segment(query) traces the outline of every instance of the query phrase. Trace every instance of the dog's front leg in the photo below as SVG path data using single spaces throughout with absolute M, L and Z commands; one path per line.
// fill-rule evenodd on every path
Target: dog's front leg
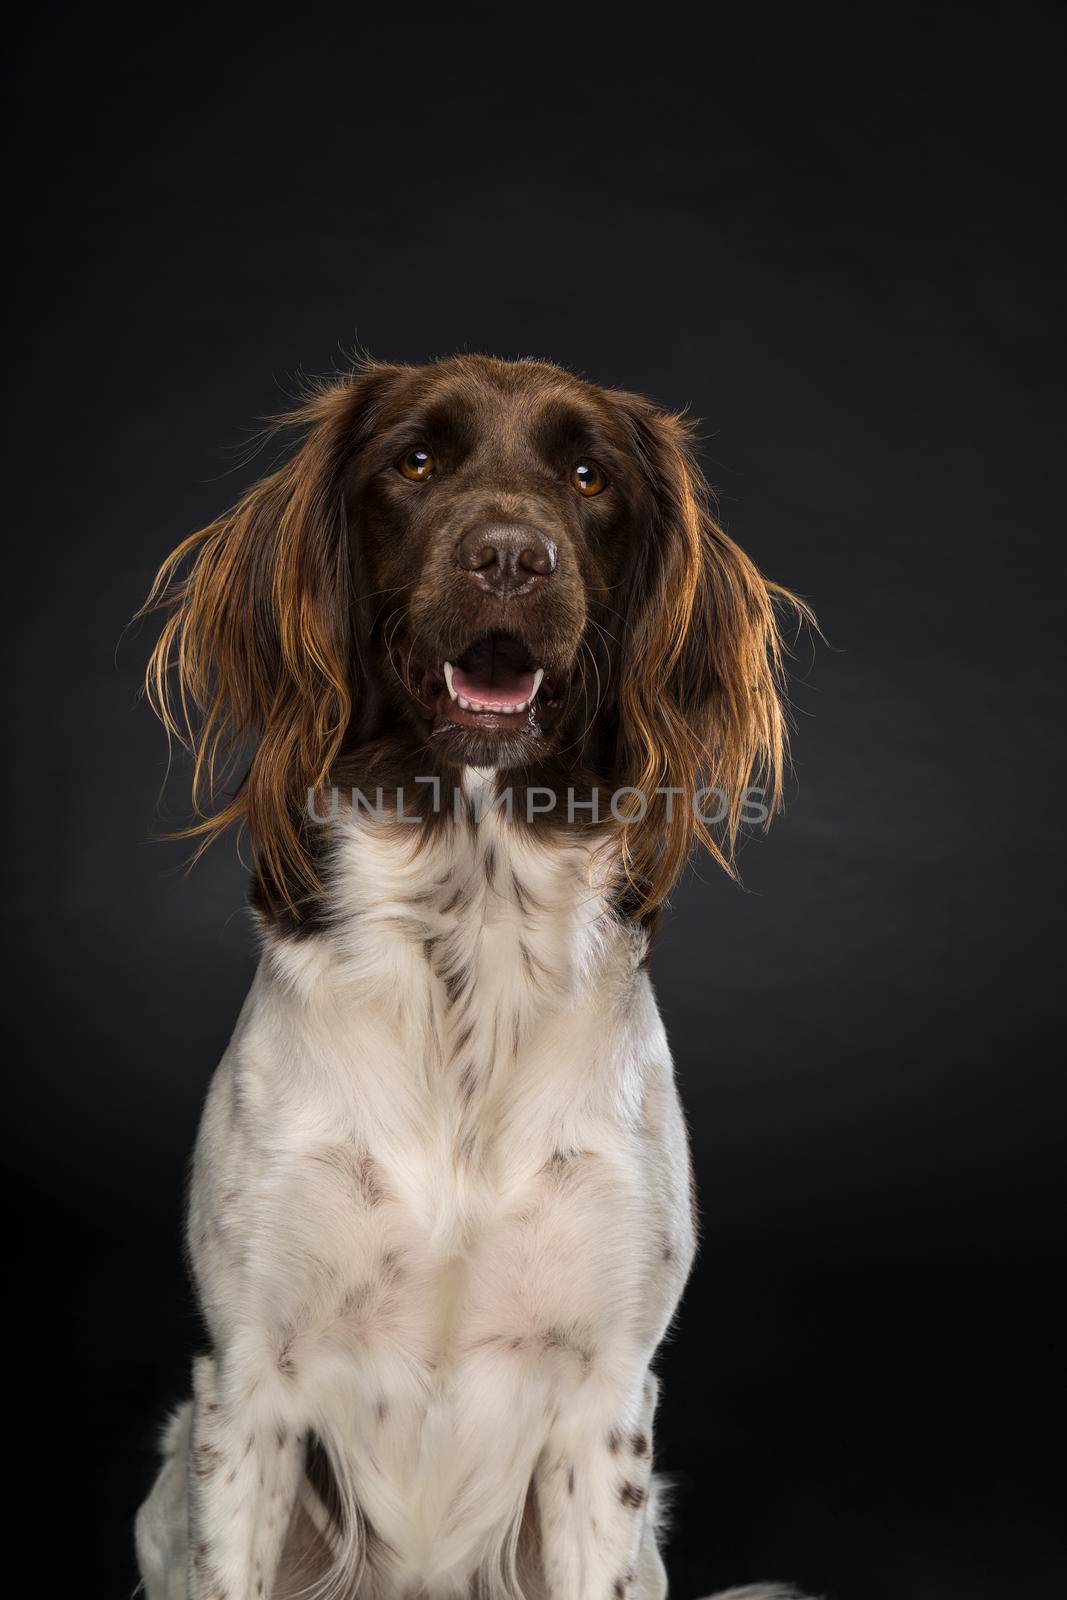
M 648 1515 L 651 1484 L 652 1427 L 657 1385 L 652 1373 L 642 1373 L 629 1389 L 597 1389 L 591 1377 L 562 1407 L 535 1474 L 545 1592 L 553 1600 L 660 1600 L 667 1590 Z
M 270 1597 L 292 1514 L 303 1463 L 303 1437 L 291 1425 L 269 1383 L 252 1364 L 207 1357 L 195 1362 L 192 1434 L 189 1461 L 189 1600 L 254 1600 Z

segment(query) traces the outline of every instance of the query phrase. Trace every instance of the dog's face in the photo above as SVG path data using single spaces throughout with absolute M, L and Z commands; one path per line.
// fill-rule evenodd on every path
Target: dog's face
M 616 677 L 615 645 L 624 611 L 624 589 L 650 499 L 637 456 L 634 426 L 611 396 L 544 365 L 467 360 L 395 375 L 380 394 L 350 475 L 348 497 L 357 590 L 371 602 L 365 621 L 389 695 L 443 762 L 507 769 L 545 759 L 585 712 L 590 677 Z
M 209 839 L 233 823 L 246 823 L 255 849 L 262 904 L 294 906 L 319 884 L 305 825 L 307 795 L 331 782 L 341 760 L 400 745 L 422 773 L 471 765 L 503 772 L 535 768 L 630 794 L 630 822 L 620 836 L 618 857 L 630 902 L 649 912 L 663 900 L 698 838 L 727 869 L 748 785 L 762 773 L 768 810 L 776 802 L 783 751 L 776 600 L 794 599 L 767 581 L 714 521 L 686 423 L 638 396 L 591 385 L 547 363 L 462 357 L 411 368 L 371 363 L 317 391 L 287 422 L 303 429 L 303 444 L 283 466 L 253 486 L 233 510 L 180 545 L 160 570 L 148 606 L 170 612 L 148 668 L 148 694 L 172 730 L 187 738 L 196 759 L 193 791 L 217 803 L 191 831 Z M 693 802 L 701 785 L 716 786 L 728 800 L 724 832 L 713 838 Z M 255 750 L 241 786 L 220 804 L 227 763 L 253 739 Z

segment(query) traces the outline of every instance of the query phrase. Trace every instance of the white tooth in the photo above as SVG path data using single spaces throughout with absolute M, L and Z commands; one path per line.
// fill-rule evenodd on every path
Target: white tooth
M 468 710 L 473 710 L 474 708 L 469 700 L 457 694 L 456 699 L 460 708 Z
M 532 692 L 530 697 L 531 702 L 536 696 L 544 677 L 544 669 L 538 668 L 534 676 Z
M 453 668 L 452 663 L 445 661 L 443 670 L 447 688 L 451 698 L 454 702 L 458 698 L 453 681 Z

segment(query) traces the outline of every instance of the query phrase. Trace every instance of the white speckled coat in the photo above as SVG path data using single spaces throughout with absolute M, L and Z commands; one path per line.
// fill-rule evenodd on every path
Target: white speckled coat
M 424 843 L 409 826 L 336 821 L 330 928 L 300 941 L 267 935 L 259 972 L 209 1094 L 196 1149 L 188 1241 L 213 1352 L 196 1363 L 193 1401 L 171 1423 L 162 1473 L 138 1520 L 138 1548 L 150 1599 L 230 1600 L 295 1593 L 310 1582 L 355 1597 L 521 1595 L 533 1600 L 649 1600 L 667 1588 L 652 1528 L 651 1431 L 656 1385 L 649 1366 L 675 1308 L 694 1252 L 689 1156 L 667 1043 L 645 968 L 645 937 L 607 912 L 601 889 L 611 864 L 576 841 L 545 843 L 490 810 L 477 825 L 447 824 Z M 329 1465 L 330 1494 L 304 1468 L 310 1438 Z

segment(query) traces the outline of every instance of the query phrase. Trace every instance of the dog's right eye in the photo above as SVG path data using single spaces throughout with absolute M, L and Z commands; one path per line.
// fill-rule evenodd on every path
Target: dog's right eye
M 408 481 L 423 482 L 432 475 L 435 465 L 432 455 L 426 450 L 420 447 L 415 447 L 404 454 L 396 464 L 398 470 Z

